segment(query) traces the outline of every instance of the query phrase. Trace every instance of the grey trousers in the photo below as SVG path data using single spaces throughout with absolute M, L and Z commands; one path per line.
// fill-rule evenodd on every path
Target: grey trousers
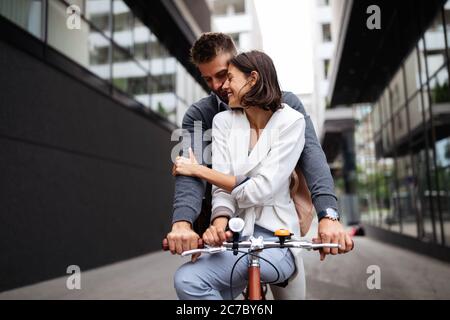
M 182 300 L 228 300 L 236 298 L 245 288 L 247 284 L 248 274 L 248 256 L 241 259 L 237 264 L 233 273 L 232 285 L 233 297 L 231 296 L 230 283 L 230 277 L 232 268 L 237 259 L 243 255 L 240 253 L 235 257 L 231 251 L 228 251 L 211 255 L 205 253 L 194 263 L 190 262 L 183 264 L 176 272 L 174 278 L 174 285 L 178 298 Z M 279 278 L 277 283 L 283 282 L 293 274 L 296 268 L 294 258 L 289 249 L 278 249 L 265 249 L 260 253 L 260 257 L 269 261 L 279 270 Z M 261 273 L 261 280 L 264 282 L 270 282 L 276 280 L 277 274 L 275 268 L 262 259 L 260 259 Z M 255 225 L 254 236 L 263 236 L 266 241 L 276 240 L 271 232 Z

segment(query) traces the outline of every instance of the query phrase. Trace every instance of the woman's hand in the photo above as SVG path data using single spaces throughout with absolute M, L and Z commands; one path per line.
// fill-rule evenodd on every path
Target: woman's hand
M 181 157 L 177 157 L 173 166 L 172 171 L 173 176 L 181 175 L 195 177 L 206 181 L 213 185 L 214 185 L 229 192 L 233 190 L 236 184 L 236 177 L 232 175 L 225 174 L 202 165 L 198 164 L 198 163 L 191 148 L 189 148 L 189 158 Z
M 225 231 L 228 223 L 228 217 L 217 217 L 213 222 L 211 226 L 205 231 L 202 238 L 205 243 L 211 246 L 220 246 L 228 239 L 232 237 L 232 231 Z
M 189 158 L 187 158 L 179 156 L 177 157 L 173 167 L 172 172 L 173 176 L 179 175 L 190 176 L 194 177 L 197 176 L 200 165 L 198 163 L 191 148 L 189 148 Z

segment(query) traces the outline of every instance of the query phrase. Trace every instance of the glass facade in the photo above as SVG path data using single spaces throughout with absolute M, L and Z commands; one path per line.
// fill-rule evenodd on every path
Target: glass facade
M 43 39 L 44 35 L 43 23 L 42 22 L 44 14 L 43 0 L 2 0 L 0 3 L 0 14 L 35 36 L 38 38 Z
M 168 51 L 148 27 L 143 24 L 132 12 L 123 0 L 1 0 L 0 5 L 0 14 L 32 34 L 109 84 L 119 91 L 138 101 L 141 105 L 162 115 L 170 121 L 179 125 L 188 106 L 207 94 L 200 85 Z M 72 29 L 67 26 L 72 4 L 80 9 L 79 28 Z
M 450 3 L 447 3 L 418 42 L 414 49 L 404 61 L 376 103 L 369 107 L 356 107 L 359 113 L 359 124 L 356 134 L 360 142 L 358 150 L 358 187 L 363 222 L 439 245 L 450 246 L 450 109 L 449 62 Z

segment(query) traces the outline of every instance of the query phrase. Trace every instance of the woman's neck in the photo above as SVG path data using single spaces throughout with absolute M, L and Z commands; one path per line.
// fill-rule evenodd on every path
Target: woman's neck
M 258 107 L 250 107 L 243 110 L 246 114 L 250 124 L 250 127 L 257 130 L 261 130 L 264 129 L 273 113 L 271 110 L 265 110 Z

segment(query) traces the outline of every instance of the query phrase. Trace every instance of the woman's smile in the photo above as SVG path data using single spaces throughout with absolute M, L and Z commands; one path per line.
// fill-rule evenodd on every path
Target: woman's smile
M 224 84 L 222 88 L 227 93 L 228 101 L 228 105 L 231 107 L 238 107 L 242 105 L 240 99 L 249 91 L 250 87 L 248 84 L 247 77 L 244 73 L 231 64 L 230 63 L 228 70 L 227 79 Z

